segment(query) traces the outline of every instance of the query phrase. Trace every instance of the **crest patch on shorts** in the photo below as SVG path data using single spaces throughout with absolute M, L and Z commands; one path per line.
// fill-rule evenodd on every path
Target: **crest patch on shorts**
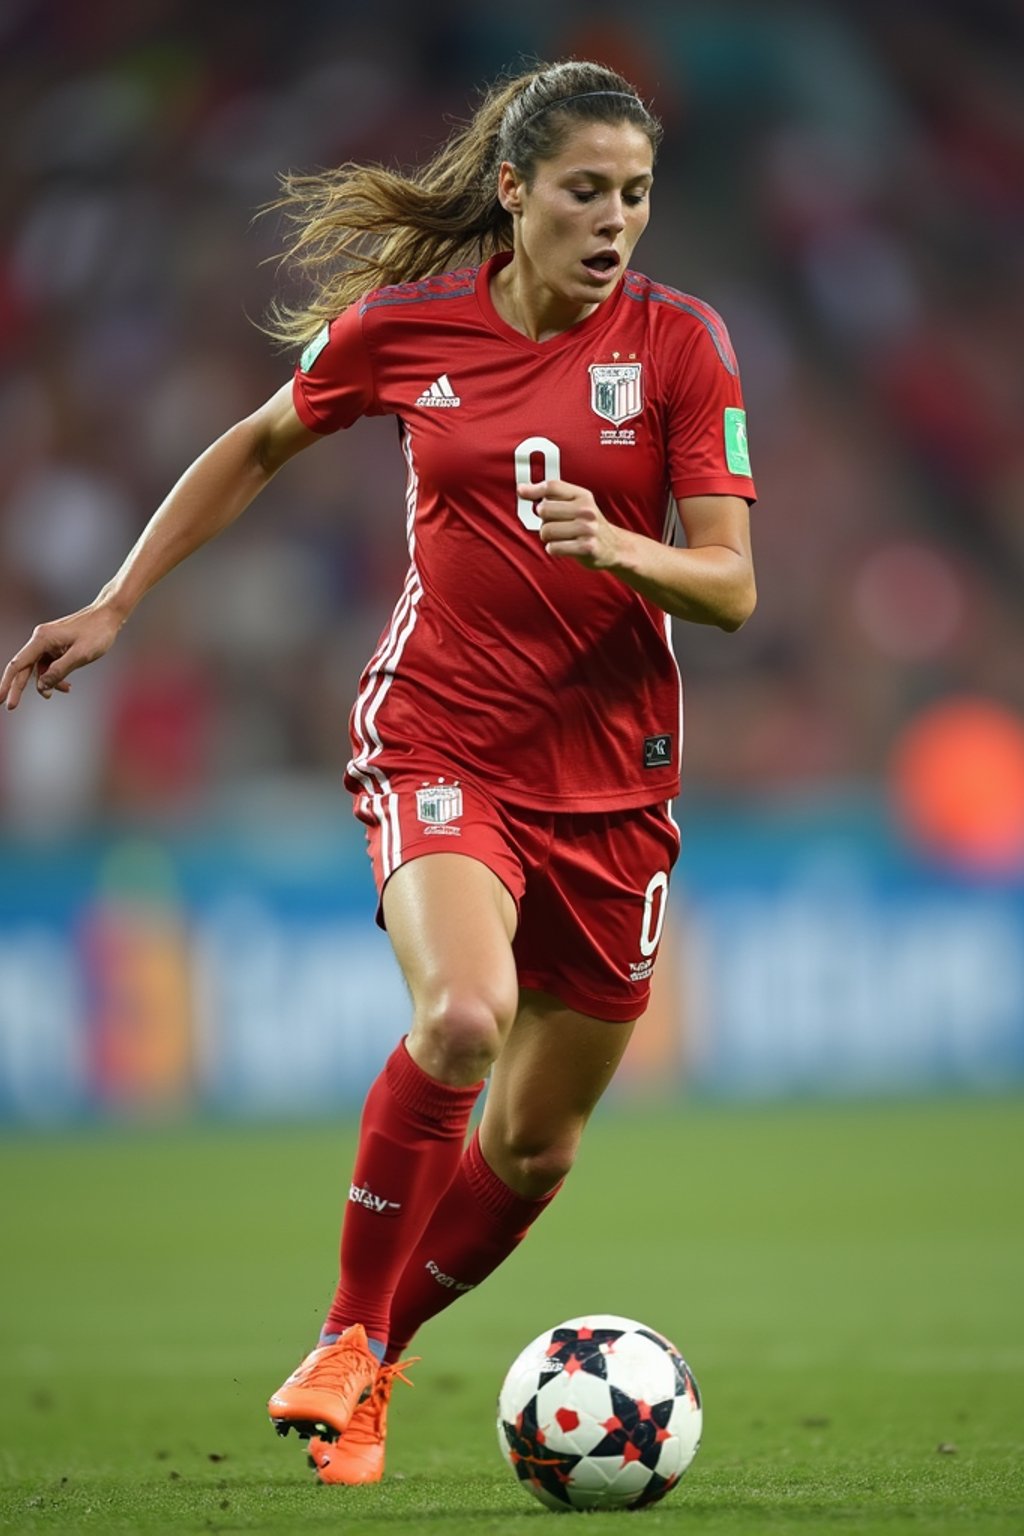
M 432 785 L 426 785 L 416 791 L 417 816 L 421 822 L 432 825 L 444 825 L 461 817 L 463 813 L 463 799 L 461 787 L 457 784 L 439 783 Z

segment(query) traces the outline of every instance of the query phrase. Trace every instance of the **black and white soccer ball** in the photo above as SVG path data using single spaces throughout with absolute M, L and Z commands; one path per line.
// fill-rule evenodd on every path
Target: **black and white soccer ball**
M 696 1380 L 679 1351 L 663 1335 L 641 1323 L 615 1315 L 596 1314 L 572 1319 L 536 1337 L 512 1363 L 499 1393 L 497 1427 L 502 1454 L 524 1486 L 549 1508 L 579 1510 L 637 1508 L 661 1500 L 678 1482 L 699 1449 L 702 1427 L 701 1399 Z

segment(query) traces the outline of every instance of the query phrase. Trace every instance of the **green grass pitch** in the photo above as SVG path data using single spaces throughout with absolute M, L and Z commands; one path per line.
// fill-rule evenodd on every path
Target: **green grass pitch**
M 265 1399 L 311 1343 L 333 1283 L 337 1218 L 352 1150 L 353 1127 L 214 1128 L 2 1138 L 0 1150 L 0 1528 L 26 1532 L 301 1532 L 537 1535 L 552 1520 L 585 1520 L 601 1532 L 800 1533 L 1024 1533 L 1024 1241 L 1021 1222 L 1022 1102 L 1005 1100 L 749 1107 L 689 1104 L 629 1113 L 606 1107 L 594 1118 L 572 1181 L 523 1247 L 487 1285 L 462 1300 L 421 1334 L 415 1390 L 397 1387 L 386 1483 L 349 1492 L 317 1486 L 294 1437 L 279 1441 L 265 1420 Z M 593 1310 L 636 1315 L 673 1337 L 690 1361 L 705 1394 L 705 1444 L 682 1484 L 663 1504 L 637 1514 L 551 1515 L 519 1487 L 498 1456 L 493 1419 L 496 1392 L 508 1362 L 532 1336 L 565 1317 Z

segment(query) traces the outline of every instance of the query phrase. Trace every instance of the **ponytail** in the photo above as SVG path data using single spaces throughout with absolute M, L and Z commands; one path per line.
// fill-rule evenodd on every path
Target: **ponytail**
M 656 151 L 662 128 L 625 79 L 601 65 L 574 61 L 537 69 L 491 86 L 469 124 L 457 130 L 426 166 L 407 176 L 379 165 L 348 164 L 315 174 L 281 176 L 281 195 L 262 211 L 282 213 L 289 231 L 281 261 L 313 284 L 314 296 L 302 307 L 274 301 L 264 330 L 285 347 L 300 349 L 333 317 L 375 288 L 425 278 L 513 247 L 513 220 L 497 198 L 497 172 L 502 161 L 509 160 L 529 184 L 539 161 L 557 155 L 575 121 L 631 122 L 643 129 Z

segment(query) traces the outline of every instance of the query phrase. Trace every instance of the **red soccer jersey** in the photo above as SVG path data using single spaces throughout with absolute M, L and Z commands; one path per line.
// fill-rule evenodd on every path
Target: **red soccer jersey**
M 671 537 L 671 497 L 732 494 L 753 500 L 738 369 L 724 324 L 708 305 L 631 271 L 587 318 L 552 339 L 536 343 L 504 322 L 490 299 L 490 276 L 512 256 L 504 252 L 480 266 L 375 291 L 336 318 L 305 351 L 294 380 L 294 405 L 304 424 L 321 433 L 348 426 L 362 415 L 395 414 L 408 467 L 407 532 L 411 562 L 403 592 L 362 681 L 350 722 L 353 751 L 347 782 L 358 792 L 386 793 L 388 763 L 476 779 L 500 799 L 545 810 L 603 811 L 657 803 L 677 793 L 682 739 L 681 689 L 665 613 L 612 575 L 547 555 L 538 535 L 539 517 L 517 494 L 517 481 L 556 477 L 589 488 L 608 521 L 660 541 Z

